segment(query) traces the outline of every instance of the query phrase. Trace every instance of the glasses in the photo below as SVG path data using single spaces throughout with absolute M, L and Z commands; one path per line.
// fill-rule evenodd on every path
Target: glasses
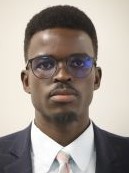
M 56 74 L 59 70 L 59 62 L 62 60 L 56 60 L 56 58 L 50 55 L 43 55 L 30 59 L 27 62 L 26 69 L 27 71 L 30 63 L 30 65 L 31 69 L 34 75 L 39 78 L 49 78 Z M 94 64 L 96 67 L 96 59 L 87 55 L 88 54 L 74 54 L 70 56 L 65 60 L 65 66 L 68 73 L 77 78 L 83 78 L 88 76 L 92 69 Z M 64 61 L 63 59 L 62 61 Z

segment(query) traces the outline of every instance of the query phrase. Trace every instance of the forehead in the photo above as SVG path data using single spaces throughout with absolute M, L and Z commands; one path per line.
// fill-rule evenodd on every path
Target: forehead
M 59 57 L 65 57 L 75 53 L 85 53 L 89 55 L 90 56 L 94 57 L 94 52 L 93 48 L 92 41 L 88 34 L 83 31 L 70 29 L 62 28 L 56 28 L 54 29 L 48 29 L 38 32 L 35 34 L 33 36 L 30 41 L 30 44 L 28 50 L 28 59 L 33 58 L 40 55 L 45 55 L 47 54 Z

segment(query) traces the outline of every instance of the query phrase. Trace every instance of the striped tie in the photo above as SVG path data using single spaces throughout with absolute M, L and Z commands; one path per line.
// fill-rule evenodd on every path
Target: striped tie
M 57 155 L 57 157 L 56 158 L 59 163 L 59 172 L 57 173 L 72 173 L 70 169 L 69 159 L 70 157 L 68 154 L 62 151 L 60 151 Z

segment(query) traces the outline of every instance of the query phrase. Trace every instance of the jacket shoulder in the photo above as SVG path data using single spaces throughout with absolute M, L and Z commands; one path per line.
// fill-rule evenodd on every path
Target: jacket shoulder
M 94 126 L 95 132 L 96 130 L 98 134 L 103 136 L 104 137 L 110 139 L 108 140 L 113 140 L 116 141 L 114 140 L 121 141 L 125 141 L 129 142 L 129 137 L 127 137 L 115 134 L 102 129 L 95 125 Z
M 0 153 L 4 153 L 4 155 L 7 151 L 8 153 L 8 150 L 12 144 L 16 143 L 14 142 L 16 141 L 20 139 L 20 140 L 24 138 L 25 138 L 25 137 L 28 133 L 30 130 L 30 126 L 28 126 L 28 127 L 24 129 L 13 133 L 2 137 L 0 137 Z
M 104 172 L 109 173 L 109 172 L 114 173 L 129 173 L 129 137 L 125 137 L 117 135 L 101 129 L 95 125 L 93 125 L 94 129 L 94 134 L 96 151 L 96 155 L 97 161 L 96 166 L 99 173 L 101 169 L 103 173 Z
M 118 157 L 119 157 L 119 156 L 124 158 L 124 157 L 128 158 L 128 162 L 129 160 L 129 137 L 126 137 L 114 134 L 100 128 L 95 125 L 94 124 L 94 129 L 95 139 L 96 145 L 99 147 L 97 148 L 105 152 L 105 150 L 107 150 L 107 154 L 112 152 L 116 152 Z

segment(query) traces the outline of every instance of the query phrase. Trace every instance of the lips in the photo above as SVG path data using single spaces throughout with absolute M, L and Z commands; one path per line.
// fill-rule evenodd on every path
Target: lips
M 72 102 L 76 99 L 77 99 L 77 94 L 74 90 L 70 89 L 56 89 L 52 91 L 51 91 L 50 95 L 50 99 L 55 102 L 67 103 Z

